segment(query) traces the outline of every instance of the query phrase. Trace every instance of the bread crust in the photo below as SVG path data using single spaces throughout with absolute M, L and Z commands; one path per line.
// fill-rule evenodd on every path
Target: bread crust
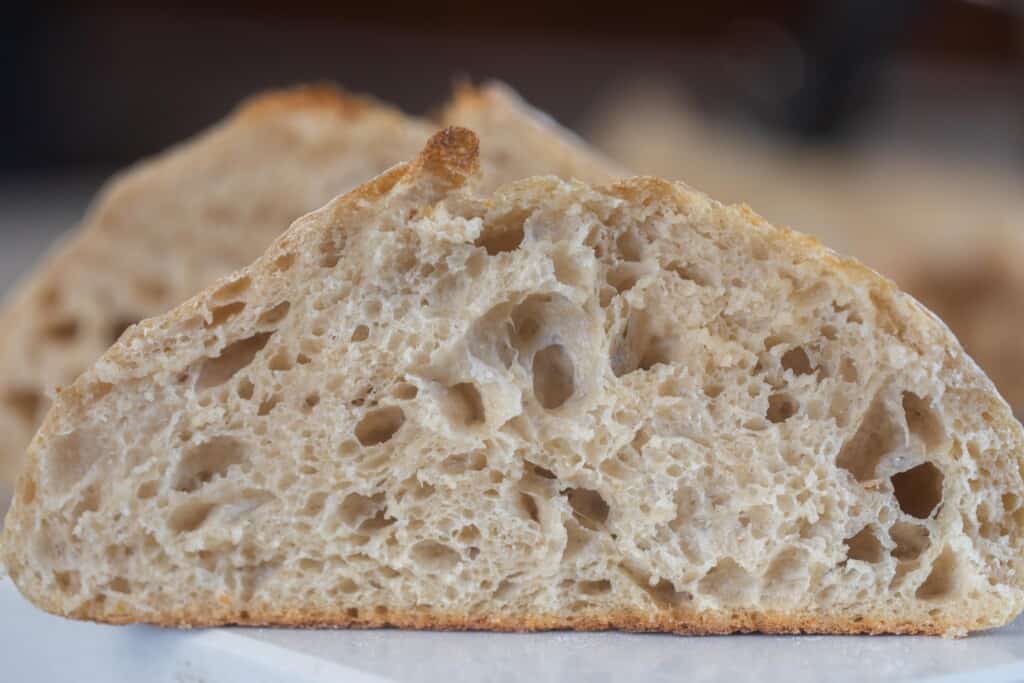
M 899 634 L 963 637 L 968 631 L 992 626 L 984 623 L 967 624 L 944 620 L 908 622 L 881 615 L 848 618 L 811 613 L 779 614 L 750 611 L 712 612 L 643 612 L 639 610 L 623 610 L 601 614 L 564 615 L 520 614 L 486 616 L 438 612 L 431 610 L 394 611 L 383 615 L 352 616 L 341 610 L 332 612 L 215 609 L 155 615 L 97 612 L 84 609 L 60 616 L 114 625 L 142 623 L 164 627 L 199 628 L 233 625 L 302 628 L 365 629 L 389 628 L 452 631 L 532 632 L 561 630 L 576 631 L 604 631 L 611 630 L 689 635 L 723 635 L 735 633 L 863 635 Z
M 333 111 L 345 118 L 352 119 L 375 111 L 392 109 L 385 104 L 365 95 L 354 95 L 332 82 L 321 82 L 299 86 L 285 90 L 261 93 L 248 98 L 239 104 L 235 111 L 235 116 L 242 118 L 253 118 L 278 116 L 283 112 L 312 109 L 324 109 Z

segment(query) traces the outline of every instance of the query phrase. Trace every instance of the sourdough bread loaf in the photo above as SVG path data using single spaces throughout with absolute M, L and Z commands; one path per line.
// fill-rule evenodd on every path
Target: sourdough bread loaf
M 221 276 L 254 261 L 294 219 L 417 153 L 438 124 L 410 117 L 371 99 L 351 95 L 331 86 L 316 86 L 269 93 L 253 98 L 223 122 L 194 139 L 121 173 L 103 190 L 83 222 L 6 300 L 0 315 L 0 434 L 0 487 L 13 484 L 24 450 L 49 406 L 52 390 L 70 383 L 134 322 L 166 311 Z M 599 182 L 612 178 L 611 164 L 586 150 L 579 141 L 518 98 L 507 86 L 494 83 L 477 88 L 461 86 L 441 121 L 473 124 L 485 138 L 482 147 L 486 183 L 493 186 L 526 176 L 547 173 Z
M 1024 605 L 1022 430 L 1004 401 L 940 320 L 877 274 L 797 233 L 774 227 L 743 207 L 724 206 L 680 183 L 639 177 L 599 187 L 549 176 L 526 179 L 481 198 L 472 188 L 479 166 L 476 136 L 457 127 L 434 135 L 418 157 L 300 219 L 258 259 L 168 313 L 136 325 L 60 395 L 31 446 L 2 537 L 10 576 L 29 600 L 56 614 L 113 623 L 144 622 L 166 625 L 257 624 L 491 629 L 610 628 L 698 633 L 735 631 L 958 634 L 1008 623 Z

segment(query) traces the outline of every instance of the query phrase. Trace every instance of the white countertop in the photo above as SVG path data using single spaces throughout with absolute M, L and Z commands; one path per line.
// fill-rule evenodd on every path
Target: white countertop
M 935 637 L 863 636 L 754 636 L 687 637 L 649 634 L 551 632 L 526 634 L 416 632 L 387 630 L 349 631 L 237 628 L 183 631 L 144 626 L 112 627 L 66 620 L 43 613 L 24 601 L 7 577 L 0 584 L 0 679 L 14 683 L 51 683 L 62 681 L 117 683 L 270 683 L 371 682 L 414 683 L 602 681 L 773 683 L 896 681 L 959 683 L 1024 681 L 1024 618 L 1008 627 L 954 641 Z

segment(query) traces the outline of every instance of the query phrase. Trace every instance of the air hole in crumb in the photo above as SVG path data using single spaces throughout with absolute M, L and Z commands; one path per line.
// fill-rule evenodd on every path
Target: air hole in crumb
M 426 540 L 415 544 L 411 550 L 412 559 L 428 571 L 437 572 L 447 572 L 455 568 L 459 560 L 459 556 L 457 552 L 448 546 L 432 540 Z
M 790 370 L 796 375 L 806 375 L 814 373 L 814 369 L 803 347 L 797 346 L 784 353 L 781 359 L 781 363 L 784 370 Z
M 351 493 L 345 497 L 338 509 L 338 515 L 341 522 L 351 529 L 358 529 L 360 525 L 369 520 L 385 509 L 385 498 L 383 494 L 376 494 L 370 497 L 355 493 Z
M 621 294 L 633 288 L 641 277 L 645 274 L 645 270 L 639 264 L 633 263 L 624 263 L 610 269 L 607 274 L 606 279 L 609 284 L 614 288 L 617 293 Z
M 364 341 L 369 337 L 369 328 L 365 325 L 358 325 L 352 333 L 351 337 L 351 341 L 355 342 L 359 342 Z
M 446 411 L 448 419 L 454 424 L 462 426 L 470 426 L 483 423 L 485 419 L 485 411 L 482 399 L 478 389 L 474 384 L 468 383 L 460 383 L 448 388 L 446 400 Z
M 723 604 L 746 604 L 750 602 L 755 586 L 755 580 L 748 572 L 731 558 L 727 557 L 718 562 L 699 582 L 699 589 L 702 594 L 710 595 L 716 598 Z
M 555 473 L 548 469 L 532 463 L 530 463 L 533 473 L 542 478 L 547 479 L 557 479 Z
M 672 262 L 667 267 L 668 270 L 684 281 L 690 281 L 699 286 L 708 286 L 708 280 L 703 274 L 692 265 L 686 264 L 679 262 Z
M 365 447 L 383 443 L 391 439 L 404 423 L 405 418 L 403 410 L 396 406 L 387 406 L 369 412 L 360 420 L 355 429 L 355 435 L 361 445 Z
M 418 388 L 413 384 L 406 382 L 401 382 L 396 384 L 392 391 L 392 395 L 399 400 L 410 400 L 415 399 L 418 394 Z
M 508 214 L 485 224 L 481 234 L 475 242 L 475 246 L 484 248 L 488 254 L 492 256 L 500 253 L 514 251 L 520 247 L 525 237 L 524 223 L 529 213 L 524 211 Z
M 73 570 L 69 571 L 60 571 L 54 572 L 54 576 L 55 582 L 59 590 L 66 593 L 73 593 L 78 591 L 80 586 L 80 574 L 76 571 Z
M 611 582 L 606 579 L 605 580 L 583 581 L 579 581 L 577 585 L 581 593 L 585 595 L 601 595 L 609 593 L 611 590 Z
M 14 413 L 24 422 L 35 426 L 36 416 L 44 403 L 43 396 L 37 391 L 25 388 L 20 388 L 7 391 L 5 395 L 5 402 Z
M 612 345 L 609 361 L 614 375 L 620 377 L 638 370 L 647 371 L 659 364 L 671 364 L 676 354 L 676 347 L 669 335 L 655 333 L 651 317 L 643 310 L 632 312 L 625 328 Z
M 159 485 L 157 481 L 151 480 L 141 483 L 136 491 L 136 497 L 141 500 L 153 498 L 157 493 L 159 489 Z
M 881 396 L 876 396 L 864 416 L 856 432 L 847 443 L 843 445 L 837 458 L 836 464 L 851 473 L 858 482 L 871 481 L 875 476 L 876 467 L 883 456 L 892 451 L 901 444 L 901 432 L 889 413 Z
M 923 519 L 929 517 L 942 500 L 943 473 L 932 463 L 925 462 L 907 471 L 898 473 L 892 476 L 891 480 L 894 490 L 894 494 L 902 510 L 911 516 Z
M 116 577 L 108 583 L 108 587 L 111 591 L 122 594 L 130 594 L 132 591 L 131 583 L 126 579 L 122 577 Z
M 470 465 L 467 454 L 454 454 L 444 459 L 440 464 L 440 470 L 447 475 L 458 475 L 464 473 Z
M 778 392 L 770 395 L 768 399 L 768 407 L 766 416 L 769 421 L 776 424 L 784 422 L 796 414 L 798 408 L 798 404 L 789 394 L 782 392 Z
M 939 447 L 946 442 L 946 435 L 942 421 L 931 407 L 928 402 L 910 391 L 902 393 L 902 404 L 908 428 L 912 434 L 918 437 L 929 451 Z
M 273 262 L 275 271 L 280 272 L 286 272 L 292 267 L 296 259 L 296 255 L 293 253 L 286 253 L 277 257 Z
M 324 491 L 316 491 L 309 495 L 304 506 L 300 509 L 299 514 L 308 517 L 318 517 L 323 510 L 328 495 Z
M 520 492 L 519 497 L 520 506 L 525 516 L 534 522 L 539 524 L 539 510 L 536 501 L 532 495 L 524 492 Z
M 533 360 L 533 387 L 534 393 L 541 405 L 548 410 L 553 410 L 558 408 L 571 398 L 575 390 L 573 361 L 563 346 L 557 344 L 546 347 L 535 354 Z
M 238 301 L 211 309 L 211 320 L 204 326 L 210 328 L 219 326 L 234 316 L 242 312 L 246 307 L 246 303 Z
M 274 324 L 279 322 L 286 317 L 290 309 L 290 302 L 285 301 L 278 304 L 272 308 L 263 312 L 260 316 L 258 322 L 265 325 Z
M 257 416 L 265 416 L 271 412 L 277 405 L 280 401 L 280 397 L 276 395 L 272 395 L 261 402 L 257 412 Z
M 375 299 L 371 299 L 363 304 L 362 309 L 366 317 L 371 320 L 375 320 L 379 317 L 382 310 L 382 305 L 380 301 Z
M 870 563 L 878 563 L 883 557 L 883 547 L 876 534 L 875 530 L 870 526 L 866 526 L 856 534 L 844 541 L 847 547 L 847 558 Z
M 844 357 L 840 363 L 840 377 L 845 381 L 851 383 L 856 383 L 860 377 L 855 363 L 850 357 Z
M 231 466 L 241 464 L 246 461 L 246 446 L 235 438 L 220 436 L 192 447 L 183 456 L 177 468 L 173 489 L 178 491 L 193 492 L 214 478 L 224 476 Z
M 1020 501 L 1019 497 L 1012 493 L 1006 493 L 1001 496 L 1000 502 L 1006 514 L 1010 514 L 1020 507 Z
M 480 540 L 481 536 L 478 526 L 471 524 L 461 527 L 455 538 L 462 543 L 467 544 L 472 544 Z
M 585 269 L 581 267 L 570 251 L 567 244 L 562 243 L 552 252 L 552 258 L 554 273 L 557 280 L 562 283 L 572 287 L 580 287 L 586 284 L 586 273 Z
M 320 400 L 320 395 L 314 392 L 306 396 L 304 403 L 306 407 L 310 409 L 315 408 L 319 404 Z
M 168 519 L 168 527 L 173 532 L 178 533 L 194 531 L 202 525 L 216 506 L 210 502 L 194 500 L 188 500 L 181 504 L 173 511 Z
M 227 283 L 216 290 L 211 296 L 211 300 L 215 302 L 227 302 L 237 300 L 244 292 L 248 290 L 251 284 L 251 279 L 247 276 L 243 276 L 237 280 Z
M 113 385 L 106 382 L 93 382 L 88 385 L 86 390 L 89 400 L 93 402 L 98 401 L 110 393 L 113 389 Z
M 945 547 L 934 563 L 929 575 L 916 591 L 916 598 L 923 600 L 936 600 L 946 598 L 957 591 L 959 582 L 959 575 L 957 559 L 955 554 L 949 547 Z
M 247 377 L 243 377 L 238 384 L 236 392 L 239 398 L 246 401 L 251 400 L 254 393 L 254 385 Z
M 723 385 L 714 383 L 710 383 L 703 386 L 703 391 L 706 396 L 710 398 L 715 398 L 719 396 L 724 390 Z
M 279 372 L 290 371 L 293 367 L 293 363 L 288 349 L 281 348 L 269 360 L 267 366 L 271 371 Z
M 54 342 L 63 343 L 70 342 L 77 336 L 79 328 L 79 323 L 76 319 L 68 318 L 49 323 L 43 330 L 43 334 Z
M 30 476 L 24 476 L 19 479 L 18 486 L 18 497 L 22 504 L 27 505 L 32 504 L 36 497 L 37 489 L 35 481 Z
M 343 235 L 338 234 L 328 236 L 321 242 L 319 247 L 320 253 L 319 265 L 324 268 L 334 268 L 337 264 L 345 247 L 346 240 Z
M 667 579 L 662 579 L 652 585 L 652 577 L 640 571 L 631 568 L 625 565 L 621 565 L 624 574 L 640 588 L 647 593 L 656 604 L 663 607 L 675 607 L 692 600 L 692 595 L 685 591 L 676 591 L 671 581 Z
M 566 491 L 568 502 L 580 524 L 592 530 L 596 530 L 606 523 L 610 510 L 609 505 L 597 491 L 583 488 L 571 488 Z
M 642 260 L 644 251 L 646 245 L 644 240 L 639 233 L 633 230 L 628 230 L 620 235 L 616 241 L 617 250 L 619 254 L 624 260 L 637 262 Z
M 267 343 L 272 333 L 268 332 L 256 335 L 233 343 L 224 348 L 216 358 L 209 358 L 204 362 L 196 384 L 197 390 L 204 390 L 221 385 L 233 376 L 237 372 L 250 364 L 258 353 Z
M 891 553 L 893 557 L 901 561 L 908 561 L 916 559 L 930 546 L 930 533 L 926 526 L 901 522 L 897 522 L 889 529 L 889 534 L 895 545 Z
M 774 557 L 762 579 L 763 585 L 762 589 L 764 594 L 779 596 L 785 595 L 794 596 L 805 594 L 809 578 L 808 563 L 808 553 L 805 549 L 789 547 L 782 550 Z

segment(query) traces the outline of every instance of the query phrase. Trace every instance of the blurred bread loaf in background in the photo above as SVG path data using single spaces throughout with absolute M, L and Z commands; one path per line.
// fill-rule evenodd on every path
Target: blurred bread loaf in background
M 622 86 L 597 103 L 584 130 L 597 147 L 636 171 L 681 180 L 724 201 L 749 204 L 769 220 L 819 237 L 827 246 L 856 257 L 891 278 L 943 318 L 993 380 L 1020 417 L 1024 412 L 1024 349 L 1019 342 L 1024 321 L 1024 275 L 1017 264 L 1024 255 L 1024 195 L 1020 174 L 995 164 L 984 164 L 872 139 L 865 144 L 812 146 L 761 131 L 733 120 L 718 120 L 695 109 L 684 94 L 661 80 Z

